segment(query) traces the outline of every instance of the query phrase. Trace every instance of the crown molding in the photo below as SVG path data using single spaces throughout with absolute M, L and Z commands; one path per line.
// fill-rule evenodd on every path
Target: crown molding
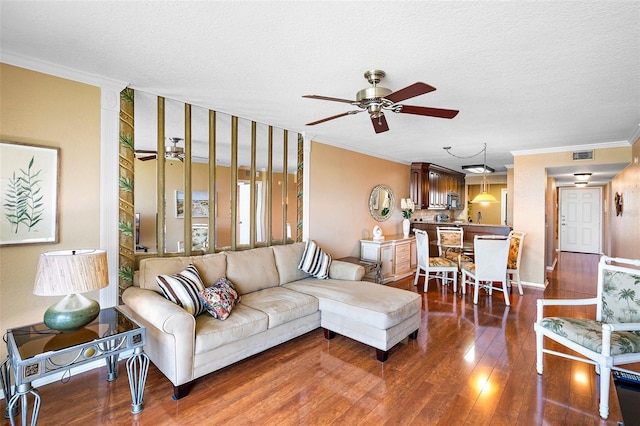
M 629 139 L 630 144 L 634 144 L 639 138 L 640 140 L 640 123 Z
M 129 83 L 94 74 L 87 73 L 82 71 L 26 56 L 11 51 L 0 50 L 0 62 L 19 67 L 83 83 L 100 87 L 108 87 L 120 91 L 126 87 Z
M 614 148 L 627 147 L 632 144 L 627 140 L 622 141 L 616 141 L 592 144 L 576 145 L 557 147 L 544 148 L 527 150 L 523 150 L 511 151 L 511 153 L 514 157 L 517 156 L 540 154 L 568 152 L 601 149 Z

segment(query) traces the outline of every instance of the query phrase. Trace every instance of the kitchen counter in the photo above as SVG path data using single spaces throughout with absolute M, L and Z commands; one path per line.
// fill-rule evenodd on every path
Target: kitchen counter
M 448 222 L 422 221 L 416 221 L 411 223 L 412 227 L 425 230 L 427 232 L 430 241 L 437 241 L 437 227 L 442 226 L 458 226 L 463 228 L 463 235 L 465 243 L 473 243 L 475 235 L 509 235 L 512 228 L 508 226 L 487 224 L 481 224 L 461 222 Z M 430 250 L 430 256 L 437 256 L 437 247 L 431 245 Z

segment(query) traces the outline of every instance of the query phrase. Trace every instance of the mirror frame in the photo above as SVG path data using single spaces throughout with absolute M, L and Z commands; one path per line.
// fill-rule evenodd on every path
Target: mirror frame
M 386 185 L 381 184 L 374 187 L 371 192 L 369 198 L 369 202 L 368 204 L 370 213 L 373 218 L 378 221 L 381 222 L 388 220 L 391 216 L 394 210 L 395 206 L 395 201 L 392 190 Z M 381 215 L 375 207 L 377 204 L 378 199 L 380 190 L 385 190 L 389 196 L 390 200 L 390 207 L 388 213 L 385 215 Z

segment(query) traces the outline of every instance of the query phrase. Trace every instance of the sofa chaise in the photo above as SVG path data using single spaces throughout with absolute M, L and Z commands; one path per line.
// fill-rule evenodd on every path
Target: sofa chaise
M 378 361 L 385 362 L 390 349 L 408 336 L 415 339 L 421 322 L 421 297 L 416 293 L 360 280 L 365 272 L 362 266 L 340 261 L 331 262 L 328 279 L 317 279 L 297 268 L 306 246 L 303 242 L 292 244 L 197 256 L 150 258 L 141 260 L 135 284 L 123 292 L 124 310 L 146 327 L 147 343 L 144 350 L 156 366 L 174 385 L 173 399 L 180 399 L 188 394 L 191 382 L 200 377 L 320 327 L 324 329 L 324 338 L 331 339 L 336 333 L 374 347 Z M 206 313 L 194 316 L 178 305 L 165 298 L 156 280 L 159 275 L 179 273 L 191 264 L 197 268 L 205 285 L 213 283 L 221 277 L 226 277 L 233 285 L 241 299 L 226 320 L 222 321 Z

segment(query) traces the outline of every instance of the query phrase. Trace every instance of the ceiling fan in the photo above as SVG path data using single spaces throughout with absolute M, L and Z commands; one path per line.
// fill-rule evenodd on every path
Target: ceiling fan
M 165 159 L 179 159 L 180 161 L 184 161 L 184 148 L 176 146 L 176 145 L 184 139 L 182 138 L 172 137 L 168 138 L 169 142 L 173 145 L 165 147 Z M 135 150 L 135 154 L 153 154 L 148 156 L 138 157 L 139 160 L 144 161 L 152 160 L 157 158 L 157 151 L 153 150 Z
M 370 115 L 375 132 L 381 133 L 389 130 L 383 110 L 389 110 L 393 112 L 452 119 L 460 112 L 455 110 L 426 107 L 398 104 L 401 101 L 434 91 L 434 87 L 424 83 L 418 82 L 394 92 L 387 88 L 377 85 L 386 74 L 381 70 L 368 70 L 363 74 L 372 86 L 358 91 L 356 95 L 356 100 L 351 100 L 315 95 L 306 95 L 302 97 L 307 98 L 347 103 L 358 107 L 361 109 L 349 111 L 305 124 L 311 126 L 348 115 L 356 114 L 366 110 Z

